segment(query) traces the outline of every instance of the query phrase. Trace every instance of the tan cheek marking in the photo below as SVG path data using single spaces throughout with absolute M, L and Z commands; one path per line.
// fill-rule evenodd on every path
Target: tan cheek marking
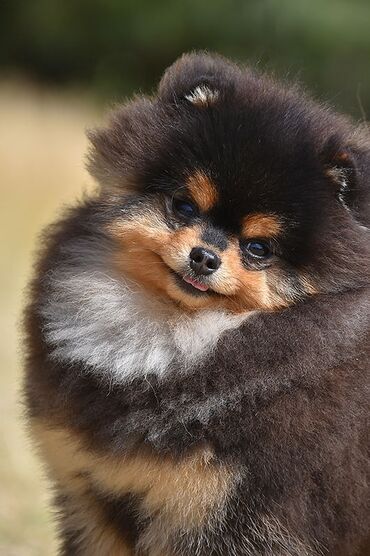
M 129 220 L 115 223 L 109 227 L 109 232 L 118 242 L 123 247 L 114 254 L 114 264 L 118 272 L 127 276 L 147 289 L 159 294 L 165 291 L 169 278 L 169 274 L 168 269 L 162 259 L 156 252 L 163 250 L 163 246 L 167 244 L 171 236 L 170 231 L 158 215 L 156 213 L 141 216 L 134 220 Z
M 201 244 L 201 226 L 186 227 L 175 230 L 169 230 L 156 212 L 135 219 L 116 223 L 109 228 L 110 232 L 122 244 L 122 250 L 116 253 L 114 263 L 119 272 L 140 283 L 143 287 L 157 295 L 169 296 L 181 304 L 184 309 L 192 311 L 204 308 L 224 308 L 236 313 L 257 309 L 273 310 L 287 305 L 286 301 L 269 287 L 265 271 L 247 271 L 242 263 L 237 240 L 230 241 L 228 249 L 221 253 L 222 265 L 213 278 L 215 290 L 222 296 L 209 296 L 199 297 L 188 295 L 176 286 L 169 272 L 167 265 L 174 270 L 181 273 L 192 248 Z M 306 287 L 310 287 L 307 280 Z
M 221 253 L 222 263 L 220 268 L 215 275 L 215 287 L 221 294 L 225 295 L 224 306 L 235 312 L 242 312 L 258 308 L 263 308 L 266 306 L 267 294 L 267 289 L 264 272 L 247 271 L 242 263 L 238 241 L 234 240 L 229 243 L 229 247 Z
M 277 299 L 269 285 L 267 278 L 267 271 L 261 270 L 259 271 L 246 269 L 242 262 L 239 248 L 238 241 L 234 240 L 230 244 L 228 249 L 222 253 L 222 258 L 223 262 L 220 268 L 218 277 L 215 277 L 218 290 L 225 295 L 222 306 L 234 313 L 240 313 L 252 310 L 273 310 L 283 305 L 280 299 Z
M 215 186 L 210 179 L 205 174 L 200 171 L 196 171 L 193 175 L 189 177 L 186 184 L 191 196 L 201 210 L 201 211 L 206 212 L 210 210 L 216 203 L 218 199 L 218 194 L 217 190 Z
M 213 510 L 223 506 L 237 478 L 237 472 L 229 466 L 216 464 L 211 451 L 207 448 L 195 450 L 181 460 L 158 456 L 148 451 L 139 452 L 119 458 L 108 455 L 101 455 L 85 449 L 82 441 L 76 433 L 67 429 L 51 429 L 40 420 L 34 420 L 32 428 L 33 434 L 54 476 L 67 490 L 79 495 L 82 487 L 75 478 L 80 474 L 87 474 L 93 482 L 108 493 L 119 495 L 130 493 L 139 494 L 142 498 L 141 508 L 144 514 L 150 516 L 159 513 L 174 527 L 195 527 L 200 525 Z
M 282 305 L 281 300 L 276 298 L 269 289 L 264 271 L 247 271 L 241 261 L 239 248 L 237 240 L 230 242 L 228 249 L 221 253 L 222 265 L 213 278 L 215 290 L 221 294 L 220 296 L 191 296 L 180 290 L 175 284 L 167 266 L 181 273 L 193 247 L 201 244 L 201 226 L 185 227 L 174 231 L 167 229 L 156 214 L 139 217 L 133 221 L 119 222 L 110 227 L 110 231 L 122 245 L 122 250 L 116 253 L 114 263 L 118 271 L 157 295 L 169 296 L 181 305 L 184 309 L 192 311 L 207 308 L 224 308 L 236 313 L 243 312 L 257 308 L 272 309 Z
M 234 312 L 242 312 L 246 310 L 256 310 L 260 309 L 265 310 L 270 310 L 274 308 L 272 303 L 270 290 L 267 281 L 265 271 L 250 271 L 242 269 L 239 278 L 240 282 L 238 291 L 232 296 L 232 300 L 234 307 Z
M 175 284 L 168 267 L 177 272 L 181 273 L 193 247 L 199 244 L 200 238 L 200 227 L 182 228 L 176 231 L 172 230 L 157 230 L 154 234 L 149 222 L 143 223 L 139 221 L 138 223 L 122 223 L 113 232 L 118 239 L 123 248 L 114 255 L 114 263 L 117 271 L 138 283 L 146 289 L 153 292 L 157 295 L 169 296 L 188 310 L 194 310 L 208 306 L 208 299 L 188 295 L 180 290 Z
M 128 247 L 137 245 L 143 245 L 148 248 L 154 248 L 167 240 L 170 231 L 165 222 L 160 215 L 154 212 L 138 216 L 134 218 L 121 221 L 116 221 L 112 224 L 108 226 L 108 232 L 111 236 L 119 241 L 123 246 Z
M 163 294 L 167 288 L 169 277 L 169 270 L 161 258 L 155 253 L 139 246 L 132 246 L 129 251 L 125 251 L 116 254 L 113 261 L 115 266 L 119 273 L 132 280 L 133 282 L 138 283 L 147 290 L 151 291 L 159 295 Z
M 195 246 L 200 245 L 200 227 L 184 228 L 177 230 L 170 230 L 164 226 L 159 219 L 148 216 L 144 216 L 132 221 L 117 222 L 109 227 L 109 231 L 122 247 L 114 256 L 113 264 L 119 273 L 131 279 L 156 295 L 168 296 L 182 306 L 184 310 L 192 311 L 208 307 L 220 307 L 222 304 L 219 299 L 214 299 L 210 297 L 195 297 L 182 292 L 175 284 L 168 267 L 180 273 L 182 272 L 191 250 Z
M 276 215 L 270 214 L 259 213 L 255 213 L 244 217 L 242 224 L 242 235 L 247 238 L 260 237 L 270 238 L 278 236 L 282 231 L 282 224 Z
M 201 245 L 200 234 L 201 234 L 201 230 L 200 226 L 194 226 L 192 227 L 185 227 L 173 232 L 159 247 L 159 253 L 168 265 L 175 270 L 180 271 L 184 270 L 184 266 L 187 262 L 192 248 Z
M 220 253 L 219 254 L 222 262 L 220 267 L 214 275 L 212 279 L 216 290 L 220 293 L 226 295 L 232 295 L 236 293 L 240 286 L 240 275 L 243 269 L 242 268 L 239 249 L 236 241 L 229 242 L 228 248 Z
M 248 291 L 248 296 L 252 297 L 256 304 L 261 308 L 270 308 L 269 299 L 269 291 L 267 283 L 266 275 L 266 271 L 249 271 L 245 270 L 242 274 L 241 279 L 243 286 L 242 290 L 239 296 L 242 300 Z

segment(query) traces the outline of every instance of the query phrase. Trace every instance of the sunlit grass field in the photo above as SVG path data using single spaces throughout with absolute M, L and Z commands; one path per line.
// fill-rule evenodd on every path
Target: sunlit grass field
M 83 95 L 53 93 L 22 83 L 0 83 L 0 169 L 1 205 L 0 232 L 1 236 L 0 307 L 0 554 L 6 556 L 52 556 L 55 552 L 54 533 L 48 508 L 47 483 L 43 478 L 41 466 L 33 454 L 25 433 L 19 392 L 22 376 L 20 330 L 21 311 L 25 301 L 25 287 L 31 274 L 33 256 L 39 231 L 56 216 L 61 206 L 74 200 L 92 185 L 85 170 L 83 158 L 87 147 L 84 130 L 100 119 L 99 111 Z

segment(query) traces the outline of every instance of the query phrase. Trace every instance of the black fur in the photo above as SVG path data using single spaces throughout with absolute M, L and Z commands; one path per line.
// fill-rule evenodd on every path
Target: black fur
M 227 239 L 224 234 L 220 230 L 215 228 L 211 226 L 207 226 L 204 230 L 202 234 L 201 239 L 205 242 L 219 248 L 221 251 L 227 248 Z

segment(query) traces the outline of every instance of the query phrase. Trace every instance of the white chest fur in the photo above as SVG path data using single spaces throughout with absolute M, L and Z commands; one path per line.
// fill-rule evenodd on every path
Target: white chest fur
M 220 311 L 201 311 L 190 316 L 150 296 L 133 283 L 119 281 L 101 272 L 60 270 L 55 272 L 50 279 L 48 298 L 41 309 L 44 325 L 44 336 L 53 349 L 52 355 L 59 360 L 70 363 L 79 362 L 110 382 L 121 382 L 152 373 L 163 375 L 174 361 L 181 362 L 176 367 L 185 371 L 213 349 L 224 331 L 239 326 L 247 315 L 233 315 Z

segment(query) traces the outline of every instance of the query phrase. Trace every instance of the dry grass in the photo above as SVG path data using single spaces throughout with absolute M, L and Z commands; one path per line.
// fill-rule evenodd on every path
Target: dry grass
M 86 99 L 49 93 L 21 84 L 0 83 L 0 180 L 2 195 L 0 226 L 1 240 L 1 265 L 0 288 L 1 308 L 0 319 L 0 439 L 0 553 L 9 556 L 50 556 L 56 552 L 47 504 L 46 485 L 37 459 L 32 454 L 23 427 L 19 397 L 21 374 L 19 335 L 19 323 L 22 305 L 24 301 L 24 289 L 31 272 L 32 256 L 39 230 L 55 216 L 58 207 L 72 200 L 81 193 L 83 186 L 89 186 L 89 179 L 83 167 L 83 156 L 86 150 L 84 128 L 97 122 L 97 113 Z

